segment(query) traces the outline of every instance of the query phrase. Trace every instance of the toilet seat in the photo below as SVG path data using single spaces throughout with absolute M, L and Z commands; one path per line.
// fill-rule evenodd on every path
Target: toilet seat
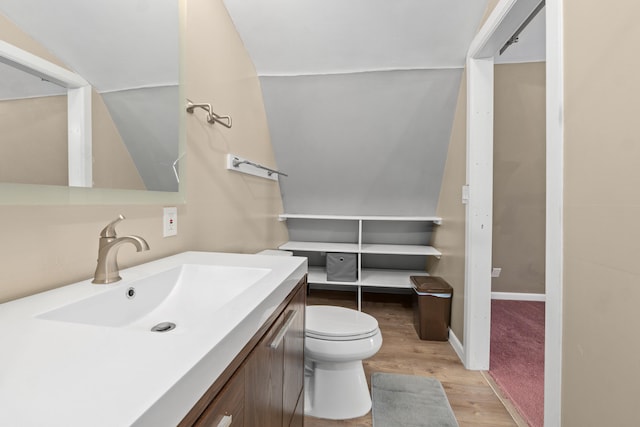
M 329 341 L 351 341 L 369 338 L 379 333 L 378 324 L 377 320 L 373 317 L 365 313 L 346 308 L 333 306 L 308 306 L 306 309 L 306 320 L 305 333 L 307 337 L 312 338 Z

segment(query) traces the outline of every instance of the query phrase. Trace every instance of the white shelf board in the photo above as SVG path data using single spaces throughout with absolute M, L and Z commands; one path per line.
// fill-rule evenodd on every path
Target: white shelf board
M 279 215 L 280 220 L 293 219 L 312 219 L 335 220 L 352 220 L 375 221 L 383 221 L 428 222 L 433 222 L 437 224 L 441 223 L 442 219 L 441 217 L 431 216 L 360 216 L 338 215 L 323 215 L 301 214 L 292 214 L 284 213 Z
M 314 284 L 325 284 L 347 286 L 382 287 L 389 288 L 411 288 L 410 276 L 415 275 L 428 275 L 425 271 L 417 270 L 401 270 L 379 269 L 362 269 L 361 274 L 361 280 L 354 282 L 328 281 L 325 267 L 317 267 L 313 266 L 308 268 L 308 282 Z
M 418 255 L 441 256 L 441 252 L 431 246 L 413 245 L 380 244 L 371 244 L 363 243 L 360 252 L 368 254 L 380 254 L 403 255 Z
M 357 243 L 312 242 L 302 241 L 291 241 L 279 246 L 279 250 L 318 252 L 339 252 L 352 253 L 375 254 L 402 255 L 412 255 L 441 256 L 441 252 L 431 246 L 415 245 L 377 244 L 362 244 L 362 248 L 358 249 Z
M 290 241 L 278 247 L 281 250 L 306 251 L 311 252 L 333 252 L 354 253 L 358 252 L 358 243 L 344 243 L 322 242 L 312 242 Z
M 308 283 L 319 284 L 344 285 L 347 286 L 358 286 L 359 283 L 356 281 L 352 282 L 334 281 L 327 281 L 327 273 L 325 267 L 318 267 L 312 266 L 308 268 Z
M 400 270 L 378 269 L 362 269 L 361 274 L 361 286 L 398 288 L 411 288 L 412 286 L 410 279 L 410 276 L 415 275 L 428 275 L 427 271 L 413 270 Z

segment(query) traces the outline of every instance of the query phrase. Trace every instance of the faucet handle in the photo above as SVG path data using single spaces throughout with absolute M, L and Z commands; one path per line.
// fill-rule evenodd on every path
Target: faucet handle
M 101 231 L 100 236 L 103 238 L 113 238 L 117 237 L 115 229 L 115 226 L 121 221 L 125 219 L 125 218 L 121 213 L 115 220 L 111 222 Z

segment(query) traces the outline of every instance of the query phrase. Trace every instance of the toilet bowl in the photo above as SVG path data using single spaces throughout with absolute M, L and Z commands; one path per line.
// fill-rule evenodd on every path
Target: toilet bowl
M 382 336 L 375 318 L 365 313 L 346 308 L 330 306 L 307 306 L 306 311 L 305 344 L 305 415 L 328 419 L 347 419 L 359 417 L 369 412 L 371 408 L 371 399 L 363 367 L 362 360 L 370 357 L 377 353 L 382 344 Z

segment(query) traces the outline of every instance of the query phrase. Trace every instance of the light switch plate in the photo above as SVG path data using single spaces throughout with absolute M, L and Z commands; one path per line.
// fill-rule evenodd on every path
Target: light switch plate
M 173 236 L 177 235 L 177 207 L 164 207 L 163 210 L 163 237 Z
M 468 204 L 469 200 L 469 192 L 470 190 L 469 185 L 463 185 L 462 188 L 462 195 L 461 200 L 463 204 Z
M 502 268 L 493 268 L 491 273 L 491 277 L 495 277 L 496 278 L 500 276 Z

